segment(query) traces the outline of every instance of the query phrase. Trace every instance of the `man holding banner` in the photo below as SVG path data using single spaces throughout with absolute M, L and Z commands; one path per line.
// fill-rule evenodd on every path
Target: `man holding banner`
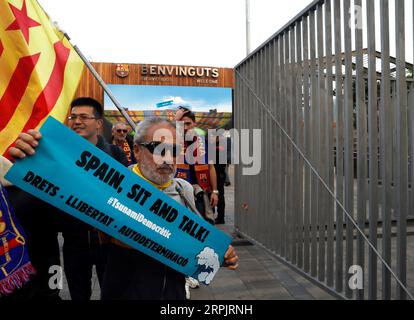
M 89 300 L 91 295 L 91 290 L 92 268 L 95 264 L 100 285 L 102 285 L 106 263 L 107 247 L 102 244 L 97 231 L 92 228 L 88 225 L 63 213 L 53 213 L 51 218 L 62 220 L 59 224 L 63 229 L 64 244 L 63 246 L 64 268 L 67 279 L 72 300 Z M 103 109 L 100 103 L 92 98 L 85 97 L 81 97 L 72 101 L 70 115 L 68 118 L 68 126 L 78 134 L 111 156 L 116 160 L 124 165 L 128 164 L 126 157 L 120 148 L 114 145 L 107 144 L 98 132 L 102 125 Z M 20 138 L 16 142 L 15 147 L 11 148 L 10 155 L 16 158 L 23 157 L 25 153 L 31 155 L 34 150 L 28 149 L 23 141 L 32 137 L 30 133 L 37 137 L 37 131 L 29 131 L 30 134 L 20 134 Z M 57 211 L 55 210 L 45 209 L 48 211 Z M 35 146 L 36 142 L 32 141 Z
M 64 268 L 67 279 L 72 300 L 82 301 L 89 300 L 91 296 L 92 278 L 92 271 L 93 265 L 95 265 L 100 286 L 102 286 L 107 257 L 107 245 L 102 242 L 97 231 L 90 226 L 70 216 L 63 214 L 66 221 L 63 232 L 64 242 L 63 248 Z M 87 97 L 80 97 L 72 101 L 70 115 L 68 118 L 68 125 L 71 129 L 125 166 L 129 163 L 126 156 L 118 146 L 108 144 L 98 133 L 103 124 L 103 108 L 101 104 L 94 99 Z
M 170 299 L 185 299 L 184 285 L 185 281 L 185 275 L 139 251 L 134 250 L 117 240 L 113 240 L 109 252 L 102 292 L 102 299 L 143 299 L 147 300 Z M 188 183 L 181 179 L 174 179 L 176 168 L 176 158 L 179 147 L 176 143 L 176 133 L 175 124 L 162 119 L 155 118 L 143 121 L 137 127 L 134 142 L 134 154 L 139 163 L 132 168 L 133 172 L 147 182 L 180 203 L 192 209 L 195 207 L 192 186 Z M 41 137 L 40 133 L 36 131 L 31 131 L 27 134 L 21 135 L 16 148 L 10 149 L 10 153 L 13 157 L 22 158 L 29 154 L 33 154 Z M 198 279 L 208 284 L 220 266 L 216 264 L 217 259 L 210 263 L 207 246 L 197 257 L 199 267 L 208 272 L 198 272 Z M 230 245 L 224 255 L 224 265 L 231 269 L 237 269 L 238 258 L 233 248 Z M 160 145 L 164 148 L 158 154 Z M 157 245 L 152 241 L 152 249 Z

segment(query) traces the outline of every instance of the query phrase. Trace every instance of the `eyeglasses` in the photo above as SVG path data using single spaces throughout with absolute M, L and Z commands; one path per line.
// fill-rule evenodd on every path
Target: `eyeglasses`
M 181 150 L 181 146 L 179 145 L 173 144 L 169 144 L 158 141 L 154 141 L 150 142 L 140 143 L 138 144 L 141 145 L 145 147 L 152 155 L 156 151 L 158 151 L 154 154 L 158 155 L 165 156 L 167 149 L 171 153 L 174 158 L 175 158 L 180 154 Z M 161 146 L 162 147 L 158 148 L 157 147 Z
M 79 118 L 80 121 L 84 122 L 90 119 L 96 119 L 96 117 L 91 116 L 84 114 L 79 114 L 81 115 L 72 114 L 74 115 L 70 115 L 67 119 L 70 121 L 75 121 Z
M 125 129 L 117 129 L 116 131 L 119 133 L 123 132 L 121 133 L 126 133 L 129 131 Z

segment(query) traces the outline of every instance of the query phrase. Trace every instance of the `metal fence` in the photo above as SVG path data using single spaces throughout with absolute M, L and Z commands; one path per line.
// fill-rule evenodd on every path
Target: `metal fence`
M 236 228 L 242 235 L 262 245 L 292 267 L 316 283 L 340 297 L 360 299 L 401 299 L 412 298 L 414 283 L 414 260 L 407 225 L 414 206 L 411 185 L 414 175 L 414 167 L 410 163 L 413 158 L 414 130 L 413 70 L 406 57 L 408 38 L 412 43 L 412 22 L 412 0 L 408 4 L 403 0 L 328 0 L 313 2 L 289 23 L 235 67 L 235 129 L 262 129 L 262 170 L 258 176 L 243 176 L 240 165 L 236 169 L 235 194 Z M 358 285 L 358 270 L 362 270 L 363 286 Z

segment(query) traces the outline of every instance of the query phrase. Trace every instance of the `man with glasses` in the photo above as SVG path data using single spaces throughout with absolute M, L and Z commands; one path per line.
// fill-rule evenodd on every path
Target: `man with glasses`
M 109 249 L 102 288 L 102 299 L 108 300 L 121 299 L 168 300 L 185 300 L 185 277 L 180 273 L 113 238 L 109 245 Z M 138 163 L 130 168 L 133 172 L 153 185 L 180 203 L 188 207 L 195 213 L 193 189 L 189 183 L 181 179 L 174 178 L 176 171 L 176 157 L 180 152 L 180 147 L 176 145 L 176 133 L 175 124 L 167 120 L 155 118 L 142 121 L 137 127 L 134 142 L 134 153 Z M 10 154 L 16 158 L 22 158 L 29 154 L 33 154 L 41 136 L 39 132 L 31 130 L 26 134 L 22 134 L 18 147 L 10 150 Z M 230 245 L 225 255 L 224 266 L 232 270 L 238 268 L 238 258 L 233 248 Z M 88 110 L 76 108 L 72 110 L 74 116 Z M 86 134 L 87 130 L 79 126 L 77 129 L 79 134 Z M 93 117 L 89 112 L 84 116 Z
M 79 220 L 64 213 L 59 213 L 59 218 L 55 215 L 56 219 L 59 219 L 59 224 L 63 230 L 64 243 L 63 248 L 64 268 L 72 300 L 89 300 L 91 296 L 92 274 L 92 268 L 95 264 L 100 286 L 102 283 L 106 263 L 107 245 L 101 243 L 98 232 L 88 225 Z M 67 120 L 67 126 L 100 149 L 108 154 L 121 163 L 126 166 L 128 163 L 126 156 L 119 147 L 106 143 L 103 137 L 98 134 L 102 127 L 103 123 L 103 109 L 101 104 L 94 99 L 87 97 L 81 97 L 72 101 L 70 110 L 70 114 Z M 34 130 L 30 130 L 26 133 L 21 133 L 19 138 L 9 152 L 12 157 L 17 158 L 22 158 L 35 153 L 35 149 L 41 136 L 39 132 Z
M 112 144 L 119 146 L 126 156 L 128 161 L 128 165 L 131 165 L 136 163 L 136 161 L 133 152 L 132 153 L 133 147 L 133 142 L 129 139 L 128 132 L 128 128 L 126 124 L 122 122 L 118 122 L 113 125 L 112 130 Z
M 139 299 L 148 300 L 185 300 L 185 277 L 180 273 L 150 257 L 124 244 L 116 239 L 112 239 L 112 243 L 109 249 L 107 266 L 102 291 L 102 300 L 116 300 L 120 299 L 133 300 Z M 177 169 L 176 158 L 181 152 L 181 146 L 177 145 L 176 138 L 176 129 L 174 123 L 160 118 L 151 118 L 143 121 L 137 125 L 134 140 L 134 153 L 138 163 L 130 168 L 133 172 L 153 185 L 178 202 L 188 207 L 191 211 L 195 212 L 193 188 L 190 183 L 182 179 L 174 178 Z M 233 270 L 237 268 L 238 258 L 233 248 L 230 246 L 225 255 L 225 264 L 228 268 Z

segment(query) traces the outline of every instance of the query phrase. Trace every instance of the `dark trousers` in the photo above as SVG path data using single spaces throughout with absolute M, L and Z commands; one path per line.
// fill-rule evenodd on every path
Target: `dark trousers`
M 217 212 L 217 221 L 222 222 L 224 222 L 225 210 L 225 206 L 224 187 L 224 183 L 222 183 L 218 182 L 218 186 L 217 186 L 219 193 L 218 197 Z
M 69 288 L 70 295 L 72 300 L 81 301 L 90 300 L 92 292 L 92 271 L 93 265 L 95 265 L 100 287 L 102 286 L 106 264 L 107 252 L 108 249 L 106 244 L 100 244 L 98 233 L 95 231 L 82 230 L 81 232 L 64 232 L 63 235 L 64 239 L 63 252 L 64 268 Z
M 102 290 L 101 300 L 185 300 L 185 277 L 180 273 L 172 269 L 150 257 L 134 249 L 126 248 L 111 244 L 109 246 L 108 261 Z
M 226 184 L 230 184 L 231 183 L 230 181 L 229 172 L 228 174 L 229 167 L 228 163 L 225 167 L 224 174 L 225 172 L 225 182 Z
M 226 165 L 224 164 L 216 164 L 215 166 L 217 177 L 217 189 L 219 193 L 218 197 L 217 212 L 216 222 L 219 223 L 224 223 L 225 207 L 224 187 L 226 179 L 226 172 L 225 174 Z

